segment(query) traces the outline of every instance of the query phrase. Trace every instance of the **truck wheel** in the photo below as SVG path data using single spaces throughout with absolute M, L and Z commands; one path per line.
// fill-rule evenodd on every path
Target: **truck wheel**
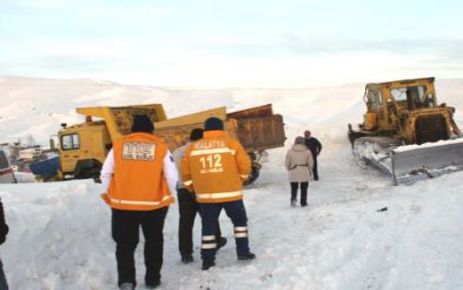
M 82 179 L 95 178 L 93 179 L 99 178 L 101 168 L 95 167 L 91 168 L 82 168 L 80 172 L 76 176 L 77 179 Z

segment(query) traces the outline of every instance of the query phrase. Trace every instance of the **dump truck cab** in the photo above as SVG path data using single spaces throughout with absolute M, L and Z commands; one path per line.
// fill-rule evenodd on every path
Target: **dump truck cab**
M 97 177 L 101 169 L 107 154 L 112 147 L 112 143 L 118 140 L 130 132 L 132 115 L 137 114 L 144 114 L 150 117 L 153 122 L 165 120 L 165 114 L 162 105 L 158 104 L 152 105 L 145 105 L 125 107 L 98 107 L 78 108 L 76 112 L 85 116 L 85 122 L 68 127 L 64 124 L 58 135 L 60 146 L 59 150 L 61 174 L 64 179 L 75 178 L 79 179 Z M 93 120 L 97 118 L 100 120 Z
M 107 128 L 104 121 L 88 122 L 64 128 L 58 133 L 60 146 L 59 150 L 60 154 L 60 166 L 64 178 L 87 178 L 94 177 L 100 170 L 107 154 L 112 147 L 112 142 Z

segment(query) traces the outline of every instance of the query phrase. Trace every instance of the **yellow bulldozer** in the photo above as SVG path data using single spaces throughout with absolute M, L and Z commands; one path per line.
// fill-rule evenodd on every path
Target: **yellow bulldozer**
M 212 116 L 220 118 L 224 121 L 226 131 L 233 137 L 239 140 L 252 159 L 252 174 L 247 183 L 253 183 L 259 175 L 260 168 L 267 156 L 266 150 L 284 146 L 285 136 L 283 120 L 281 115 L 273 114 L 272 104 L 231 113 L 227 113 L 226 108 L 222 107 L 174 118 L 168 119 L 161 104 L 151 104 L 120 107 L 95 107 L 77 108 L 75 112 L 85 116 L 85 122 L 70 126 L 62 123 L 62 128 L 58 133 L 58 144 L 57 148 L 59 157 L 32 165 L 31 169 L 35 175 L 44 180 L 50 180 L 98 178 L 103 163 L 107 154 L 112 147 L 112 143 L 130 133 L 130 129 L 132 125 L 132 116 L 138 114 L 144 114 L 150 117 L 155 126 L 155 133 L 167 142 L 171 150 L 174 150 L 187 142 L 190 132 L 194 128 L 202 128 L 205 120 Z
M 461 132 L 453 118 L 455 109 L 443 103 L 438 105 L 434 84 L 435 78 L 423 78 L 379 83 L 371 83 L 366 85 L 364 99 L 366 106 L 363 123 L 359 124 L 358 130 L 354 130 L 351 124 L 348 125 L 348 136 L 351 143 L 354 155 L 362 165 L 370 164 L 393 176 L 395 184 L 404 183 L 412 183 L 417 180 L 437 176 L 455 170 L 463 168 L 463 140 L 461 136 Z

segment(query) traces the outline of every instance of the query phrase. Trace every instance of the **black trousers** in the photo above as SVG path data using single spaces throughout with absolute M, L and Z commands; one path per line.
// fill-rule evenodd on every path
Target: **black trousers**
M 218 240 L 213 240 L 215 231 L 218 225 L 218 219 L 223 208 L 235 227 L 234 228 L 236 249 L 237 255 L 245 255 L 250 253 L 249 246 L 246 209 L 242 200 L 235 201 L 218 203 L 204 203 L 200 204 L 202 215 L 202 235 L 201 258 L 204 260 L 215 260 L 215 256 L 218 248 Z
M 318 181 L 319 178 L 318 173 L 317 158 L 316 155 L 313 159 L 313 167 L 312 169 L 314 180 Z
M 299 186 L 299 183 L 301 188 L 301 193 L 300 204 L 303 205 L 307 205 L 307 192 L 309 183 L 307 182 L 299 182 L 301 183 L 296 182 L 292 182 L 290 183 L 291 187 L 291 200 L 297 200 L 297 194 Z
M 179 212 L 180 216 L 178 236 L 179 238 L 179 250 L 182 257 L 192 255 L 193 251 L 193 231 L 194 221 L 197 213 L 201 215 L 201 213 L 199 205 L 196 201 L 195 194 L 184 188 L 179 188 L 178 192 Z M 216 237 L 216 241 L 219 241 L 221 237 L 220 225 L 218 225 L 215 235 Z
M 145 284 L 150 285 L 155 284 L 160 278 L 160 272 L 163 261 L 163 231 L 164 223 L 168 208 L 164 207 L 153 211 L 133 211 L 112 209 L 112 234 L 113 238 L 116 243 L 116 255 L 118 275 L 118 283 L 119 287 L 122 283 L 129 282 L 136 285 L 136 276 L 134 254 L 136 248 L 139 241 L 139 228 L 141 227 L 145 238 L 144 253 L 145 267 L 146 265 Z
M 0 259 L 0 290 L 8 290 L 9 288 L 6 279 L 5 273 L 4 273 L 2 261 Z

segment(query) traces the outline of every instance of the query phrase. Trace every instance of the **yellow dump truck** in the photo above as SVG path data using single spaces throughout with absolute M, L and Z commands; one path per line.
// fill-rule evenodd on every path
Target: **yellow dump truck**
M 132 115 L 139 114 L 145 114 L 151 118 L 155 125 L 157 135 L 162 137 L 169 145 L 170 149 L 174 150 L 184 144 L 188 139 L 190 132 L 193 128 L 202 128 L 205 120 L 212 116 L 218 117 L 224 121 L 226 131 L 241 142 L 253 161 L 252 176 L 248 182 L 252 182 L 257 179 L 263 158 L 266 154 L 265 150 L 284 146 L 285 136 L 283 120 L 281 115 L 273 114 L 272 105 L 267 105 L 227 114 L 226 108 L 222 107 L 175 118 L 168 119 L 161 104 L 151 104 L 120 107 L 89 107 L 76 109 L 77 113 L 85 116 L 85 122 L 69 126 L 62 124 L 62 129 L 58 132 L 59 144 L 59 160 L 60 168 L 57 173 L 61 179 L 97 178 L 108 151 L 112 148 L 112 143 L 130 132 L 132 124 Z

